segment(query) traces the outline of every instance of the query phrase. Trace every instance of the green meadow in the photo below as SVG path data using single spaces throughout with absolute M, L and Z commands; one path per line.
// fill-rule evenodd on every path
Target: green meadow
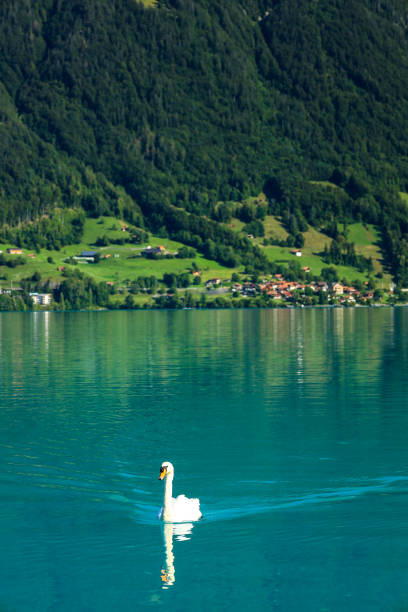
M 99 247 L 95 246 L 98 237 L 105 236 L 112 241 L 129 235 L 119 230 L 124 223 L 112 217 L 105 217 L 99 220 L 93 219 L 86 219 L 82 241 L 78 244 L 65 246 L 59 251 L 50 251 L 42 249 L 38 253 L 27 249 L 23 249 L 25 264 L 14 268 L 0 267 L 0 286 L 5 287 L 30 277 L 37 271 L 43 279 L 47 278 L 56 283 L 64 279 L 63 272 L 57 268 L 79 268 L 98 282 L 105 281 L 112 281 L 119 284 L 134 280 L 140 276 L 149 276 L 153 275 L 161 279 L 164 273 L 178 273 L 192 271 L 193 262 L 200 271 L 203 282 L 215 276 L 223 279 L 230 278 L 233 270 L 224 267 L 214 261 L 206 259 L 199 254 L 194 258 L 181 259 L 173 258 L 148 259 L 141 256 L 141 252 L 147 245 L 154 246 L 162 245 L 171 253 L 176 253 L 182 244 L 174 241 L 153 236 L 149 236 L 148 242 L 138 245 L 129 243 L 122 245 L 111 244 L 107 246 Z M 96 264 L 83 262 L 73 265 L 66 263 L 67 258 L 79 255 L 83 251 L 97 251 L 106 257 L 102 259 Z M 0 251 L 6 252 L 10 244 L 0 244 Z
M 48 279 L 53 282 L 61 282 L 65 276 L 60 268 L 78 268 L 98 282 L 112 281 L 117 285 L 125 285 L 141 276 L 156 276 L 160 281 L 165 273 L 175 273 L 192 272 L 194 268 L 200 270 L 202 282 L 214 277 L 229 280 L 233 272 L 243 273 L 243 268 L 227 268 L 214 261 L 205 258 L 198 253 L 194 258 L 183 259 L 173 258 L 146 259 L 140 252 L 148 245 L 155 246 L 162 245 L 169 253 L 176 253 L 182 244 L 172 240 L 151 235 L 144 244 L 111 244 L 101 247 L 96 246 L 97 239 L 105 236 L 109 240 L 125 239 L 129 234 L 121 230 L 125 223 L 113 217 L 103 217 L 99 219 L 86 219 L 82 241 L 78 244 L 71 244 L 58 251 L 50 251 L 43 249 L 38 252 L 23 249 L 25 263 L 14 268 L 0 267 L 0 287 L 17 286 L 22 279 L 28 279 L 38 272 L 43 280 Z M 310 268 L 311 275 L 320 275 L 322 268 L 328 265 L 322 260 L 321 255 L 325 246 L 330 244 L 330 238 L 313 228 L 304 233 L 305 243 L 301 250 L 302 256 L 298 257 L 291 253 L 294 248 L 275 246 L 263 246 L 261 237 L 255 240 L 265 253 L 270 261 L 286 264 L 296 260 L 301 266 Z M 374 226 L 358 223 L 348 226 L 347 237 L 349 241 L 354 242 L 357 252 L 373 258 L 374 272 L 384 274 L 381 283 L 385 288 L 391 280 L 390 276 L 384 273 L 381 254 L 378 244 L 379 240 L 378 232 Z M 283 240 L 289 235 L 277 217 L 267 216 L 264 223 L 266 237 L 274 236 Z M 70 264 L 65 261 L 81 252 L 95 250 L 104 256 L 97 264 L 87 263 Z M 368 276 L 354 268 L 345 266 L 335 266 L 338 272 L 339 278 L 345 278 L 350 283 L 355 279 L 366 280 Z M 234 218 L 231 223 L 236 231 L 241 231 L 244 224 Z M 0 244 L 0 250 L 5 253 L 10 244 Z
M 288 237 L 288 233 L 282 224 L 278 219 L 279 218 L 269 215 L 267 215 L 264 222 L 265 237 L 270 238 L 274 237 L 276 239 L 280 240 L 284 240 Z
M 323 251 L 325 246 L 329 246 L 331 241 L 329 237 L 313 228 L 309 227 L 308 231 L 304 233 L 305 243 L 301 250 L 302 256 L 298 257 L 290 252 L 295 250 L 291 247 L 269 246 L 263 247 L 268 257 L 271 261 L 285 264 L 297 260 L 302 267 L 309 267 L 311 275 L 319 275 L 323 267 L 330 265 L 324 262 L 320 255 Z M 373 261 L 374 272 L 383 274 L 382 283 L 384 287 L 391 282 L 391 276 L 384 271 L 382 256 L 379 246 L 379 236 L 378 231 L 374 226 L 355 223 L 347 227 L 347 239 L 355 244 L 356 252 L 366 257 L 371 257 Z M 368 275 L 350 266 L 334 266 L 337 270 L 340 278 L 345 278 L 349 283 L 356 279 L 365 281 Z M 276 237 L 279 226 L 285 231 L 276 218 L 272 223 L 268 218 L 269 227 L 274 227 Z
M 147 8 L 156 8 L 158 4 L 158 0 L 138 0 Z

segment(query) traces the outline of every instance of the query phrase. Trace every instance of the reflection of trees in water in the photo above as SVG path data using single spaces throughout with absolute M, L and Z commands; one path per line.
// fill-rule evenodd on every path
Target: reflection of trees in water
M 42 381 L 41 388 L 48 385 L 51 408 L 64 401 L 81 379 L 96 382 L 83 389 L 84 405 L 89 396 L 90 405 L 100 384 L 115 383 L 115 411 L 109 406 L 108 419 L 118 421 L 127 421 L 134 418 L 134 407 L 129 398 L 149 396 L 149 402 L 141 402 L 149 413 L 155 400 L 159 403 L 173 391 L 181 377 L 185 388 L 194 389 L 204 408 L 208 401 L 208 392 L 228 398 L 239 398 L 263 388 L 262 405 L 273 411 L 278 399 L 303 410 L 304 401 L 328 403 L 336 396 L 346 408 L 353 384 L 353 397 L 362 402 L 370 384 L 373 391 L 380 385 L 388 389 L 391 379 L 398 385 L 396 376 L 408 359 L 406 346 L 403 341 L 408 323 L 408 309 L 375 308 L 315 308 L 311 309 L 269 309 L 265 310 L 113 313 L 14 313 L 11 326 L 9 317 L 5 312 L 0 323 L 0 342 L 4 348 L 4 366 L 0 374 L 2 387 L 20 390 L 28 379 L 34 391 L 37 381 Z M 58 385 L 47 384 L 56 380 L 62 380 Z M 61 411 L 57 418 L 65 418 Z
M 175 558 L 173 550 L 173 536 L 177 541 L 181 541 L 190 539 L 193 527 L 193 523 L 164 523 L 163 526 L 164 552 L 165 553 L 164 560 L 164 566 L 161 571 L 162 588 L 167 589 L 175 583 Z

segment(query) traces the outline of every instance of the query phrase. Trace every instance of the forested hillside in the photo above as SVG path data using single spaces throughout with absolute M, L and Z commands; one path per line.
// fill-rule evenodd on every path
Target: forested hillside
M 336 222 L 364 221 L 381 227 L 384 254 L 398 282 L 408 284 L 408 207 L 398 194 L 408 191 L 408 2 L 402 0 L 158 0 L 150 8 L 133 0 L 3 0 L 0 5 L 0 225 L 10 227 L 53 217 L 55 209 L 72 208 L 92 216 L 110 214 L 190 244 L 224 262 L 238 256 L 261 269 L 266 261 L 258 247 L 219 224 L 219 202 L 237 201 L 263 190 L 268 198 L 268 213 L 283 216 L 299 233 L 309 224 L 320 229 Z

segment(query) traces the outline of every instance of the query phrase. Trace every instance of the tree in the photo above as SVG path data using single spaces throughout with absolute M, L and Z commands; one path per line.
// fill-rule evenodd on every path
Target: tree
M 303 234 L 299 232 L 295 235 L 294 246 L 297 248 L 301 248 L 304 246 L 305 240 Z
M 171 288 L 175 288 L 177 285 L 177 278 L 176 274 L 172 273 L 164 273 L 163 278 L 163 282 L 167 287 Z
M 124 304 L 124 308 L 127 309 L 133 309 L 134 307 L 134 299 L 132 295 L 130 294 L 128 294 L 125 299 Z
M 321 273 L 321 277 L 324 281 L 329 282 L 334 282 L 338 281 L 338 277 L 337 270 L 333 267 L 325 267 L 327 268 L 322 268 Z

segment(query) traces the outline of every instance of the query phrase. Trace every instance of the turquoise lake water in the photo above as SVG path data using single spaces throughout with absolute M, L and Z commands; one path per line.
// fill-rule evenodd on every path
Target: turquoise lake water
M 408 611 L 408 308 L 355 309 L 38 313 L 4 313 L 0 315 L 0 451 L 1 457 L 0 504 L 0 612 L 184 610 L 285 611 Z M 156 518 L 163 498 L 163 483 L 157 479 L 162 460 L 171 460 L 175 467 L 174 493 L 200 498 L 203 517 L 197 524 L 163 525 Z

